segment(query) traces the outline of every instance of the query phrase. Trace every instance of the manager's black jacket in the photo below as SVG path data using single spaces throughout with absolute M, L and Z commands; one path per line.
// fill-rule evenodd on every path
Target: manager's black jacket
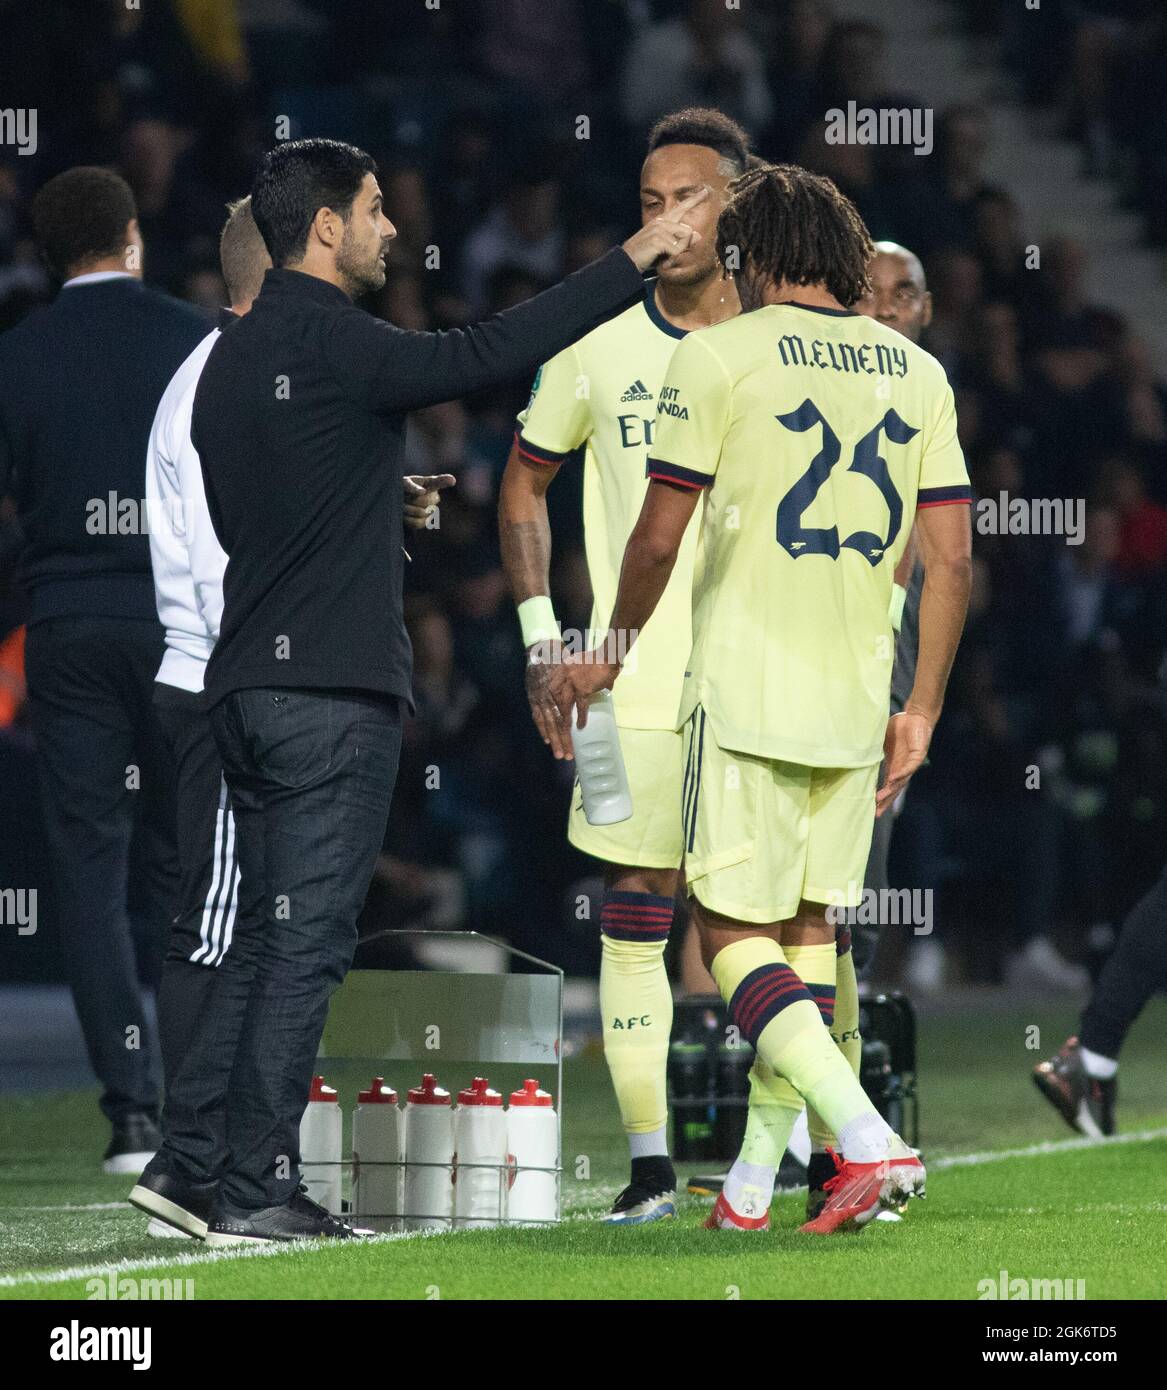
M 288 269 L 270 269 L 249 313 L 225 331 L 208 356 L 193 403 L 192 438 L 200 456 L 211 519 L 228 558 L 221 632 L 205 673 L 208 706 L 237 689 L 261 686 L 353 688 L 411 698 L 411 651 L 402 616 L 402 452 L 407 412 L 518 377 L 643 295 L 643 279 L 626 253 L 617 249 L 539 296 L 478 325 L 440 333 L 408 332 L 388 325 L 353 305 L 342 290 L 318 278 Z

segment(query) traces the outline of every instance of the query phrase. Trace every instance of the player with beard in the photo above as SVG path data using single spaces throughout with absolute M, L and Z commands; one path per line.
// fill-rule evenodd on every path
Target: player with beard
M 642 503 L 662 380 L 673 351 L 686 334 L 738 314 L 737 293 L 716 259 L 713 232 L 731 180 L 749 167 L 746 135 L 738 125 L 717 110 L 690 108 L 665 116 L 652 130 L 639 181 L 642 221 L 673 213 L 700 188 L 709 188 L 711 197 L 684 216 L 702 238 L 686 251 L 660 261 L 641 302 L 587 335 L 541 367 L 508 460 L 499 498 L 502 553 L 528 651 L 526 686 L 534 722 L 557 758 L 571 758 L 571 742 L 560 728 L 549 694 L 550 673 L 562 649 L 550 595 L 551 538 L 545 493 L 566 458 L 583 445 L 584 540 L 594 599 L 591 627 L 602 631 L 611 615 L 624 548 Z M 613 700 L 634 808 L 630 820 L 603 828 L 587 824 L 577 782 L 569 815 L 570 843 L 604 863 L 605 894 L 601 912 L 600 996 L 605 1054 L 630 1148 L 631 1176 L 607 1220 L 634 1225 L 674 1215 L 676 1182 L 667 1144 L 666 1066 L 672 1018 L 672 998 L 664 961 L 682 855 L 682 745 L 676 719 L 690 643 L 690 587 L 698 524 L 695 517 L 686 534 L 653 631 L 639 642 L 635 671 L 629 668 Z

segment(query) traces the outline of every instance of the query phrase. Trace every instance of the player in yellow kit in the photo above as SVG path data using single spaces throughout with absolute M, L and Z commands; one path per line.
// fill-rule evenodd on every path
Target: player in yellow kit
M 794 1147 L 790 1131 L 798 1128 L 795 1115 L 803 1109 L 802 1099 L 788 1084 L 775 1081 L 759 1088 L 757 1068 L 751 1085 L 754 1098 L 737 1166 L 718 1186 L 728 1188 L 729 1209 L 764 1229 L 784 1146 Z M 878 242 L 867 270 L 873 292 L 856 302 L 856 311 L 873 317 L 917 344 L 931 317 L 931 302 L 922 265 L 910 250 L 889 242 Z M 910 694 L 914 678 L 919 604 L 924 568 L 917 560 L 918 546 L 911 536 L 896 563 L 891 620 L 897 629 L 891 685 L 891 713 L 899 712 Z M 834 1038 L 857 1073 L 862 1055 L 857 974 L 863 973 L 858 959 L 860 945 L 869 961 L 878 939 L 878 929 L 861 928 L 852 950 L 852 928 L 843 922 L 837 927 L 835 1008 L 833 1021 L 827 1020 Z M 808 1116 L 807 1219 L 817 1216 L 828 1198 L 824 1184 L 836 1175 L 829 1151 L 838 1145 L 817 1115 Z M 903 798 L 875 822 L 864 885 L 869 894 L 887 889 L 888 857 L 894 820 Z M 738 1224 L 736 1217 L 716 1215 L 710 1224 Z
M 830 181 L 795 166 L 769 166 L 738 179 L 718 227 L 718 254 L 736 277 L 743 315 L 692 335 L 678 346 L 661 391 L 645 503 L 627 547 L 608 642 L 557 667 L 554 695 L 563 722 L 595 691 L 617 682 L 616 633 L 646 630 L 699 500 L 704 501 L 694 584 L 694 644 L 678 719 L 686 729 L 685 873 L 706 960 L 735 1021 L 772 1073 L 790 1084 L 837 1134 L 843 1155 L 821 1214 L 802 1228 L 815 1234 L 860 1227 L 885 1208 L 923 1191 L 923 1165 L 876 1111 L 824 1024 L 835 986 L 835 930 L 827 906 L 857 903 L 876 814 L 886 811 L 926 756 L 965 616 L 971 565 L 968 477 L 957 438 L 952 394 L 939 363 L 915 344 L 851 308 L 866 291 L 872 243 L 855 209 Z M 889 612 L 894 570 L 916 517 L 925 566 L 916 678 L 903 712 L 887 719 L 894 638 Z M 737 1226 L 746 1222 L 723 1190 L 718 1213 Z
M 557 757 L 570 757 L 571 746 L 548 699 L 548 657 L 557 657 L 559 632 L 549 598 L 550 535 L 544 494 L 566 456 L 583 445 L 584 544 L 594 597 L 592 628 L 606 628 L 615 599 L 621 558 L 648 486 L 646 468 L 656 422 L 659 389 L 673 351 L 687 333 L 738 313 L 737 293 L 716 259 L 715 226 L 731 180 L 747 167 L 747 138 L 736 124 L 715 110 L 688 109 L 663 118 L 653 129 L 640 180 L 642 219 L 681 214 L 702 236 L 688 251 L 661 261 L 641 303 L 595 330 L 542 366 L 509 458 L 500 493 L 500 533 L 503 557 L 528 647 L 527 689 L 536 724 Z M 634 1225 L 675 1214 L 675 1178 L 667 1146 L 666 1066 L 673 1000 L 664 964 L 681 856 L 682 737 L 675 722 L 691 635 L 690 583 L 697 528 L 695 522 L 680 543 L 675 573 L 660 598 L 659 618 L 613 697 L 633 805 L 632 819 L 606 828 L 587 825 L 577 784 L 569 816 L 569 840 L 605 864 L 600 991 L 606 1057 L 631 1151 L 631 1180 L 615 1201 L 609 1220 Z M 704 201 L 686 208 L 701 189 L 709 190 Z

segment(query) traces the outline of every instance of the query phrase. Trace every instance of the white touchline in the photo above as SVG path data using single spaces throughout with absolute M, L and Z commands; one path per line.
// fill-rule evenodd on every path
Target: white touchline
M 967 1166 L 974 1166 L 1017 1158 L 1039 1157 L 1043 1155 L 1157 1140 L 1167 1137 L 1167 1126 L 1155 1129 L 1129 1132 L 1098 1139 L 1085 1137 L 1046 1142 L 1016 1149 L 948 1156 L 933 1160 L 926 1165 L 929 1169 L 935 1171 Z
M 169 1267 L 189 1267 L 217 1263 L 223 1261 L 289 1255 L 308 1255 L 325 1247 L 325 1241 L 296 1243 L 296 1249 L 290 1250 L 283 1245 L 245 1246 L 178 1255 L 165 1255 L 136 1260 L 125 1260 L 44 1272 L 31 1271 L 13 1275 L 0 1276 L 0 1287 L 14 1287 L 27 1284 L 51 1284 L 102 1276 L 111 1272 L 128 1275 L 138 1271 Z M 432 1234 L 427 1232 L 378 1235 L 359 1242 L 362 1246 L 422 1238 Z M 329 1241 L 328 1248 L 336 1248 Z
M 45 1205 L 23 1205 L 4 1208 L 3 1210 L 25 1212 L 74 1212 L 131 1209 L 132 1204 L 126 1201 L 118 1201 L 102 1203 Z
M 307 1256 L 325 1249 L 335 1249 L 333 1242 L 323 1241 L 298 1244 L 293 1251 L 282 1245 L 230 1248 L 185 1255 L 166 1255 L 139 1260 L 128 1260 L 43 1272 L 34 1271 L 0 1276 L 0 1288 L 32 1284 L 53 1284 L 105 1275 L 111 1272 L 129 1274 L 140 1270 L 207 1265 L 229 1260 L 294 1255 Z M 933 1171 L 1025 1158 L 1038 1157 L 1071 1151 L 1152 1141 L 1167 1138 L 1167 1126 L 1096 1139 L 1084 1137 L 1043 1143 L 1015 1149 L 949 1156 L 932 1160 L 927 1166 Z M 416 1232 L 379 1235 L 359 1242 L 358 1246 L 421 1239 L 436 1239 L 464 1233 L 456 1230 L 451 1232 Z M 128 1203 L 95 1204 L 90 1208 L 18 1208 L 14 1210 L 78 1210 L 128 1206 Z M 569 1220 L 584 1218 L 594 1213 L 577 1211 L 566 1214 Z

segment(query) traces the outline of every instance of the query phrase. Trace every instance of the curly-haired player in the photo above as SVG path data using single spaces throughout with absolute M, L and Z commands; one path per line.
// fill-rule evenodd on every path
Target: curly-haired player
M 791 165 L 752 169 L 736 182 L 718 225 L 718 252 L 737 284 L 743 315 L 688 336 L 675 353 L 661 391 L 646 500 L 627 547 L 605 655 L 619 651 L 618 633 L 646 630 L 699 499 L 703 516 L 694 587 L 693 643 L 679 719 L 686 729 L 685 876 L 707 963 L 738 1027 L 775 1078 L 791 1086 L 790 1125 L 800 1096 L 837 1135 L 842 1154 L 822 1212 L 802 1229 L 823 1234 L 864 1225 L 880 1211 L 924 1190 L 921 1162 L 878 1114 L 829 1032 L 836 987 L 835 927 L 828 908 L 858 903 L 875 815 L 885 813 L 926 755 L 964 620 L 971 574 L 969 511 L 970 487 L 956 432 L 953 396 L 940 364 L 910 341 L 852 308 L 867 291 L 872 242 L 857 211 L 830 180 Z M 894 636 L 890 615 L 894 571 L 916 518 L 925 562 L 917 673 L 905 711 L 888 719 Z M 565 719 L 575 702 L 616 681 L 620 667 L 591 653 L 566 661 L 557 700 Z M 764 1226 L 769 1199 L 746 1182 L 726 1186 L 714 1211 L 717 1224 L 746 1228 Z

